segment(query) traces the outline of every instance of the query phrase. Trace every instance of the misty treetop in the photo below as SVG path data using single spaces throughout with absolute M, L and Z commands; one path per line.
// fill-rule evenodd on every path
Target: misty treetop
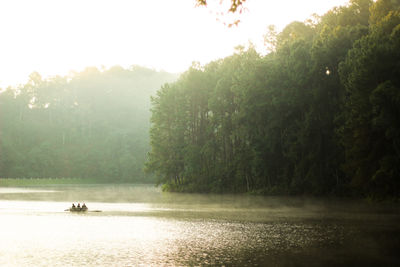
M 150 98 L 163 83 L 173 81 L 177 76 L 164 72 L 160 72 L 137 66 L 126 69 L 117 66 L 101 71 L 94 67 L 78 73 L 73 73 L 66 77 L 55 77 L 44 79 L 37 73 L 32 73 L 27 84 L 14 88 L 9 88 L 0 95 L 0 177 L 21 178 L 27 177 L 50 178 L 61 177 L 88 178 L 106 181 L 127 182 L 139 182 L 151 181 L 143 172 L 143 167 L 149 147 L 148 130 L 149 132 Z
M 347 6 L 334 8 L 323 16 L 305 23 L 293 22 L 277 35 L 271 27 L 266 37 L 272 52 L 262 57 L 253 49 L 239 49 L 234 55 L 203 66 L 194 65 L 175 82 L 163 86 L 152 99 L 152 111 L 150 135 L 151 149 L 146 167 L 149 172 L 154 172 L 166 190 L 197 192 L 238 192 L 255 191 L 273 194 L 358 194 L 379 197 L 400 195 L 400 1 L 390 0 L 352 0 Z

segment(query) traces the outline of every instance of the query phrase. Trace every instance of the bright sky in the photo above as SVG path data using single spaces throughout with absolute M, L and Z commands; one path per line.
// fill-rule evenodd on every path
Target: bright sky
M 126 67 L 133 65 L 140 65 L 171 72 L 183 72 L 195 61 L 205 64 L 213 60 L 232 54 L 236 45 L 247 45 L 249 40 L 256 44 L 258 49 L 263 53 L 263 37 L 269 24 L 275 24 L 279 30 L 294 20 L 305 21 L 312 13 L 322 14 L 335 6 L 346 4 L 348 0 L 246 0 L 247 12 L 240 17 L 241 22 L 238 27 L 229 28 L 217 21 L 215 13 L 210 12 L 212 8 L 195 8 L 195 0 L 23 0 L 0 0 L 0 87 L 25 83 L 30 73 L 37 71 L 45 77 L 59 74 L 66 75 L 70 70 L 80 71 L 88 66 L 109 67 L 115 65 Z

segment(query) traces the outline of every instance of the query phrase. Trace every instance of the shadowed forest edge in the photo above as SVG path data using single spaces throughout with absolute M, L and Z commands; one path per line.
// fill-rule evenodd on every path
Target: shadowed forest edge
M 151 154 L 146 166 L 148 171 L 156 173 L 160 184 L 167 190 L 193 192 L 255 192 L 271 194 L 358 195 L 374 197 L 399 197 L 400 173 L 400 1 L 381 0 L 374 3 L 367 0 L 353 0 L 346 6 L 332 9 L 322 17 L 315 17 L 305 22 L 292 22 L 278 35 L 271 26 L 265 38 L 272 53 L 262 56 L 253 49 L 238 49 L 234 55 L 211 63 L 205 66 L 194 65 L 175 82 L 163 86 L 152 100 Z

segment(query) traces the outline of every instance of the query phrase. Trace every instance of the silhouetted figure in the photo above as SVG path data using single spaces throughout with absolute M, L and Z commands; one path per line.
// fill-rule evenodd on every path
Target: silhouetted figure
M 78 203 L 77 208 L 79 208 L 80 210 L 81 206 L 80 208 L 80 203 Z
M 70 211 L 76 211 L 77 208 L 76 207 L 74 203 L 72 203 L 72 208 L 71 206 Z

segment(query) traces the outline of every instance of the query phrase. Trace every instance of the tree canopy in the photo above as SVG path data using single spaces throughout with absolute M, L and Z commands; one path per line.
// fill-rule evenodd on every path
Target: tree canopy
M 239 50 L 232 56 L 202 66 L 194 65 L 175 82 L 163 86 L 152 100 L 151 152 L 146 166 L 148 171 L 156 174 L 159 182 L 168 190 L 195 192 L 242 192 L 255 191 L 273 194 L 358 194 L 374 196 L 399 196 L 400 158 L 400 80 L 400 40 L 399 1 L 383 0 L 352 0 L 348 5 L 332 9 L 314 23 L 292 22 L 280 34 L 270 34 L 267 39 L 271 47 L 269 55 L 261 56 L 253 49 Z

